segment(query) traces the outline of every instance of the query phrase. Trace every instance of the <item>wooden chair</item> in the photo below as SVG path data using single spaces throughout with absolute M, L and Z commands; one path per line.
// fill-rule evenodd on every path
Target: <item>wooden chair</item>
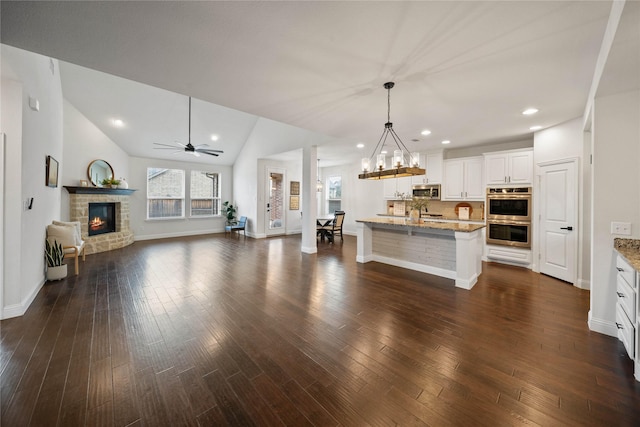
M 225 226 L 225 232 L 230 232 L 237 231 L 239 236 L 239 231 L 243 232 L 245 239 L 246 237 L 246 227 L 247 217 L 245 216 L 241 216 L 237 224 Z
M 345 211 L 335 211 L 335 215 L 334 219 L 331 224 L 322 227 L 322 230 L 328 238 L 329 242 L 334 243 L 335 235 L 339 234 L 341 238 L 341 243 L 343 240 L 343 236 L 342 229 L 345 215 Z
M 51 244 L 56 241 L 62 245 L 65 259 L 70 257 L 75 259 L 75 274 L 79 275 L 79 258 L 81 254 L 84 262 L 86 257 L 85 252 L 85 242 L 81 238 L 81 227 L 80 222 L 70 222 L 54 221 L 51 225 L 47 226 L 47 238 Z

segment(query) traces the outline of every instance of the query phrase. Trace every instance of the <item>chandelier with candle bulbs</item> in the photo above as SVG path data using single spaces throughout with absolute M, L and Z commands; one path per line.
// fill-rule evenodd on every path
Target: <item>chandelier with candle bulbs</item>
M 402 177 L 420 175 L 424 175 L 426 172 L 424 168 L 420 168 L 419 159 L 419 153 L 410 153 L 405 145 L 393 129 L 393 125 L 390 120 L 390 90 L 395 86 L 394 82 L 387 82 L 383 86 L 388 92 L 388 115 L 383 132 L 370 158 L 363 158 L 361 163 L 362 167 L 362 173 L 357 176 L 361 179 L 381 179 Z M 398 148 L 394 152 L 391 164 L 387 169 L 384 147 L 390 135 Z

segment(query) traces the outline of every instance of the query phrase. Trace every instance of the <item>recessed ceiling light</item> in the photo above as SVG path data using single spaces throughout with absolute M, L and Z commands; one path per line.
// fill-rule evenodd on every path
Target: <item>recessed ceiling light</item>
M 423 132 L 422 130 L 421 135 L 426 136 L 431 134 L 431 131 L 427 129 L 423 130 Z
M 444 140 L 440 143 L 447 145 L 445 144 L 450 144 L 451 141 L 449 140 Z
M 363 143 L 359 143 L 358 145 L 357 143 L 357 148 L 362 149 L 360 148 L 364 148 L 365 145 Z
M 523 116 L 524 115 L 532 115 L 538 112 L 539 110 L 535 108 L 529 108 L 522 111 Z
M 533 126 L 529 128 L 532 131 L 536 131 L 542 129 L 542 126 L 536 125 L 537 126 Z
M 385 150 L 383 150 L 379 153 L 383 154 L 387 154 L 387 151 Z
M 123 120 L 119 119 L 113 119 L 112 122 L 114 126 L 119 127 L 123 127 L 124 125 L 124 124 Z
M 218 141 L 219 138 L 218 135 L 212 134 L 214 135 L 210 135 L 212 136 L 210 137 L 212 141 Z

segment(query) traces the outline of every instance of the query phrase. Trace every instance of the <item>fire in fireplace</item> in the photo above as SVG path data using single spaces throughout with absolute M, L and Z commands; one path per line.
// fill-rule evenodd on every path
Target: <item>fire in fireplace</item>
M 115 214 L 116 208 L 115 203 L 89 203 L 88 228 L 88 235 L 90 236 L 114 232 L 116 231 L 116 221 Z

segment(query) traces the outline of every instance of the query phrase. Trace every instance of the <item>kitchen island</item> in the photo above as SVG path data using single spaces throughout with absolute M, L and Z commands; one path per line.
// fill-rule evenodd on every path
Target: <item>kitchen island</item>
M 415 224 L 404 218 L 369 218 L 356 220 L 357 226 L 357 254 L 356 261 L 362 263 L 373 261 L 384 263 L 453 279 L 457 288 L 472 289 L 482 271 L 482 248 L 484 224 L 441 222 L 421 220 Z

